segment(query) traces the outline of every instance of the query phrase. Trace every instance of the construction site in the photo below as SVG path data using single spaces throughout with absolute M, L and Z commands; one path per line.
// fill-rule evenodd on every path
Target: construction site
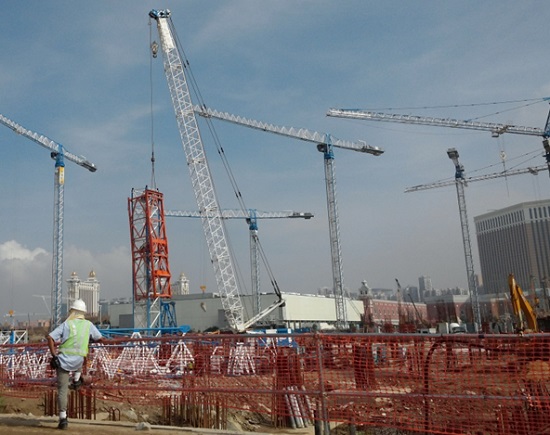
M 510 330 L 500 334 L 488 324 L 492 301 L 483 302 L 476 281 L 464 189 L 466 183 L 501 177 L 502 173 L 467 179 L 456 148 L 446 151 L 454 166 L 461 230 L 468 283 L 468 302 L 461 310 L 436 303 L 431 309 L 406 300 L 399 279 L 395 279 L 397 324 L 375 313 L 373 298 L 368 292 L 357 301 L 351 301 L 344 288 L 339 219 L 335 188 L 334 147 L 379 157 L 385 150 L 359 141 L 353 142 L 303 128 L 283 127 L 208 108 L 203 101 L 193 101 L 188 63 L 177 39 L 169 10 L 151 10 L 148 17 L 158 33 L 159 42 L 150 41 L 151 58 L 161 57 L 198 211 L 165 210 L 164 197 L 154 181 L 154 149 L 152 153 L 152 185 L 132 189 L 127 201 L 132 263 L 132 328 L 101 329 L 108 341 L 91 345 L 83 372 L 83 386 L 70 392 L 68 418 L 104 424 L 131 421 L 131 429 L 151 430 L 151 426 L 238 432 L 339 434 L 550 435 L 550 334 L 545 333 L 550 301 L 542 301 L 546 313 L 537 316 L 537 291 L 524 292 L 518 282 L 530 279 L 528 270 L 507 275 L 509 294 L 504 300 L 511 312 Z M 202 140 L 198 118 L 212 126 L 214 119 L 314 144 L 323 160 L 332 280 L 330 304 L 334 304 L 335 319 L 330 328 L 278 328 L 282 312 L 291 313 L 292 304 L 303 303 L 303 298 L 287 296 L 279 288 L 258 238 L 258 219 L 281 218 L 312 219 L 313 213 L 290 211 L 265 212 L 247 208 L 234 179 L 231 183 L 241 207 L 237 210 L 221 210 Z M 223 330 L 195 333 L 177 318 L 171 279 L 166 217 L 200 218 L 221 306 L 212 316 L 223 314 Z M 0 412 L 17 412 L 17 406 L 7 405 L 7 399 L 35 400 L 44 417 L 58 415 L 55 371 L 50 366 L 51 355 L 45 342 L 29 342 L 27 332 L 13 329 L 0 334 Z M 50 151 L 55 163 L 55 197 L 50 331 L 63 322 L 63 195 L 65 159 L 95 173 L 96 165 L 84 157 L 73 154 L 56 142 L 0 115 L 0 123 Z M 498 135 L 506 133 L 542 137 L 547 165 L 535 169 L 542 172 L 550 167 L 549 119 L 544 129 L 476 122 L 396 116 L 355 110 L 329 109 L 328 116 L 480 130 Z M 226 219 L 243 219 L 249 228 L 252 295 L 245 301 L 225 227 Z M 268 297 L 260 297 L 259 274 L 264 265 L 273 289 Z M 204 300 L 197 299 L 194 309 L 207 311 Z M 37 427 L 54 428 L 50 420 L 39 420 Z M 439 184 L 411 187 L 411 191 L 443 186 Z M 448 311 L 443 324 L 438 310 Z M 540 299 L 549 298 L 546 286 Z M 520 175 L 526 170 L 505 174 Z
M 73 418 L 93 419 L 99 416 L 108 421 L 120 421 L 124 405 L 145 411 L 139 418 L 155 424 L 198 427 L 223 430 L 228 428 L 229 415 L 244 413 L 250 421 L 276 428 L 314 428 L 324 434 L 340 426 L 366 431 L 382 428 L 430 434 L 544 434 L 550 426 L 548 385 L 550 341 L 546 334 L 515 335 L 339 334 L 193 335 L 131 339 L 118 339 L 106 345 L 94 345 L 88 359 L 84 387 L 71 394 L 69 415 Z M 56 415 L 55 378 L 49 366 L 50 356 L 44 345 L 3 345 L 0 364 L 3 396 L 41 398 L 45 415 Z M 252 423 L 246 430 L 258 430 Z

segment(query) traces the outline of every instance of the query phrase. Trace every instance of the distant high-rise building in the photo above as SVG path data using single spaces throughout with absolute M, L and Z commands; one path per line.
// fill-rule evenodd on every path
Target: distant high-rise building
M 424 296 L 427 291 L 431 294 L 431 293 L 433 289 L 431 278 L 431 277 L 423 275 L 424 276 L 422 276 L 418 278 L 419 282 L 419 289 L 421 301 L 424 301 Z
M 100 315 L 99 313 L 100 282 L 96 278 L 96 273 L 92 270 L 89 274 L 87 281 L 81 281 L 76 272 L 72 272 L 71 278 L 67 280 L 68 286 L 68 303 L 67 307 L 71 307 L 73 300 L 80 299 L 86 303 L 87 311 L 87 315 L 92 317 Z
M 413 302 L 420 302 L 420 298 L 419 291 L 418 287 L 411 286 L 407 286 L 405 290 L 405 295 L 403 296 L 406 303 L 407 302 L 411 302 L 411 298 Z
M 550 200 L 543 200 L 522 203 L 499 210 L 493 211 L 474 218 L 479 252 L 481 271 L 485 292 L 501 294 L 508 291 L 508 274 L 513 273 L 518 284 L 524 289 L 529 289 L 534 278 L 536 286 L 541 287 L 541 283 L 550 276 Z

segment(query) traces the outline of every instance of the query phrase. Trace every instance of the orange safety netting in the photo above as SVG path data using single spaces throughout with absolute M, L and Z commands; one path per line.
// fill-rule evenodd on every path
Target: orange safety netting
M 529 435 L 550 433 L 550 333 L 519 336 L 503 335 L 347 334 L 303 334 L 204 335 L 196 334 L 155 338 L 117 339 L 105 344 L 94 344 L 86 362 L 86 386 L 82 394 L 94 394 L 115 402 L 150 404 L 177 407 L 190 404 L 249 411 L 265 415 L 275 426 L 304 427 L 316 421 L 398 429 L 433 434 Z M 49 352 L 44 345 L 0 345 L 0 394 L 36 396 L 55 389 L 54 375 L 49 367 Z

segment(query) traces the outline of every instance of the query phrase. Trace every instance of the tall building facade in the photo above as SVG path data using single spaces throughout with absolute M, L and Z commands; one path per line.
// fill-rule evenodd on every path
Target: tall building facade
M 499 294 L 508 293 L 508 274 L 513 273 L 518 284 L 525 290 L 532 286 L 539 287 L 546 286 L 545 282 L 550 276 L 550 200 L 542 200 L 522 203 L 474 217 L 479 253 L 481 272 L 486 293 Z
M 431 278 L 432 277 L 426 276 L 425 275 L 418 278 L 419 282 L 419 295 L 422 301 L 426 300 L 424 298 L 426 292 L 431 292 L 433 289 Z
M 73 301 L 77 299 L 83 300 L 86 304 L 88 316 L 93 317 L 98 316 L 100 311 L 99 298 L 100 300 L 100 283 L 96 277 L 95 271 L 91 270 L 86 281 L 81 281 L 76 272 L 72 272 L 71 278 L 67 280 L 68 286 L 68 307 L 71 307 Z

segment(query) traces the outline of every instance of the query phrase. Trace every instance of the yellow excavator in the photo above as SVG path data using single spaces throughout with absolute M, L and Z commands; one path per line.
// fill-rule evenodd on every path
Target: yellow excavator
M 513 274 L 511 273 L 508 277 L 508 285 L 509 283 L 511 301 L 514 313 L 518 318 L 519 322 L 516 328 L 518 332 L 539 332 L 536 314 L 533 308 L 525 296 L 521 288 L 517 283 Z

